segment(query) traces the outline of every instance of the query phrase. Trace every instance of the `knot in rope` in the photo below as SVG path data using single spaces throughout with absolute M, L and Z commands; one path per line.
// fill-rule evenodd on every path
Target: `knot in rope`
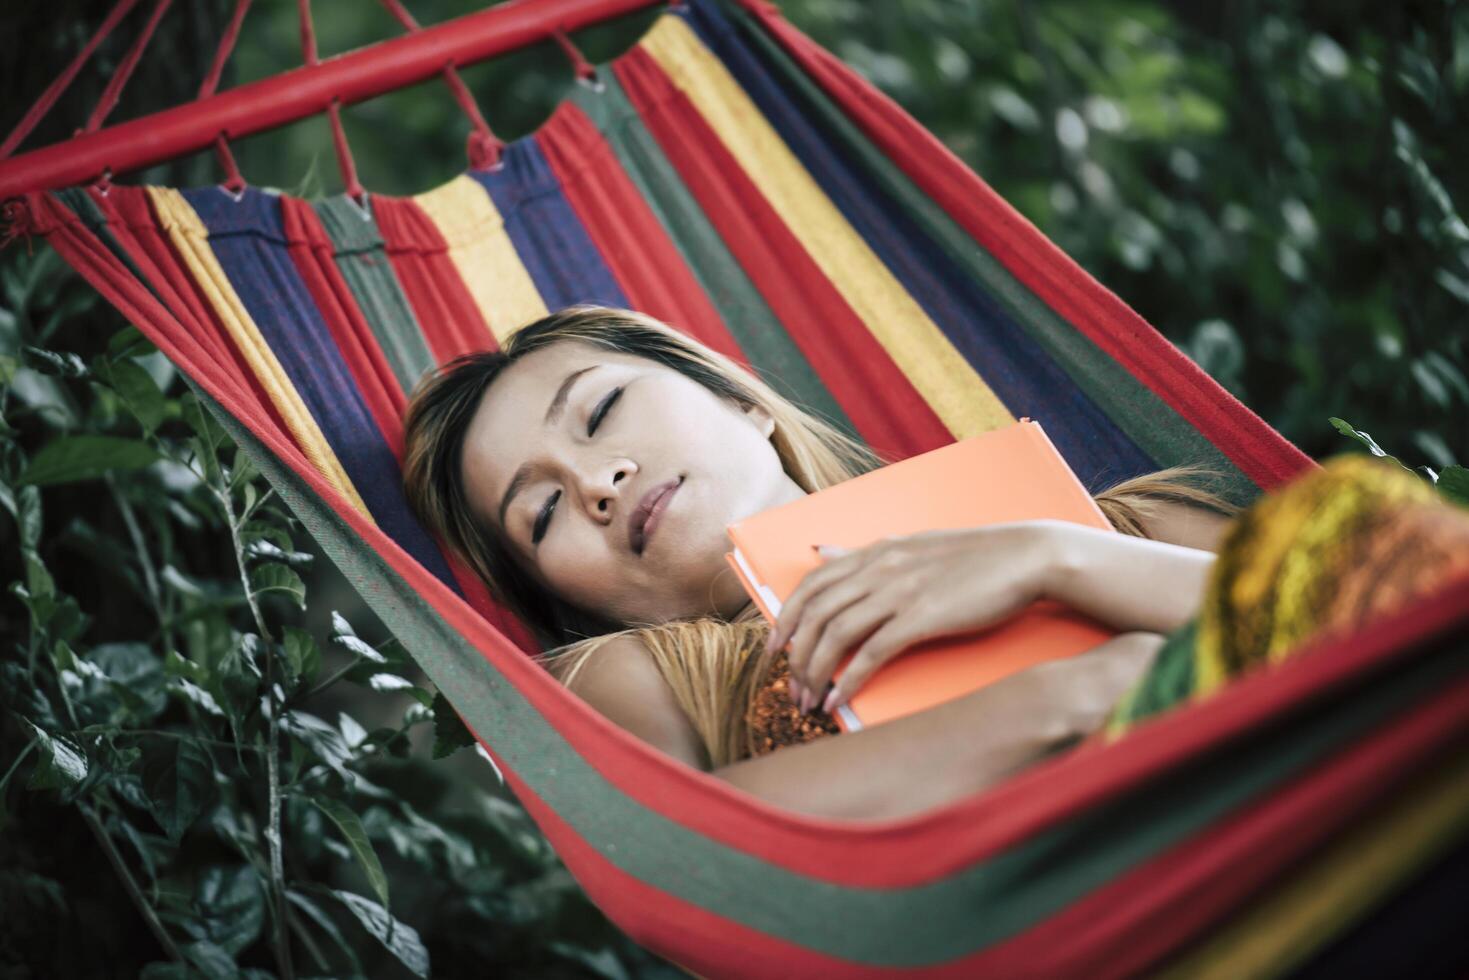
M 31 246 L 31 233 L 33 225 L 30 211 L 24 198 L 15 197 L 5 201 L 0 207 L 0 250 L 4 249 L 19 238 L 24 237 L 28 255 L 33 254 Z

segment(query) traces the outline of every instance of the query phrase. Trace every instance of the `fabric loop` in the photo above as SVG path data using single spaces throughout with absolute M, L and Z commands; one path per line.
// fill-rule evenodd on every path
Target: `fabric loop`
M 595 68 L 583 55 L 562 29 L 558 27 L 551 32 L 553 38 L 571 60 L 574 72 L 579 80 L 590 80 L 595 78 L 596 72 Z
M 0 250 L 4 249 L 19 238 L 25 238 L 28 255 L 32 254 L 31 243 L 31 232 L 34 225 L 30 210 L 23 198 L 13 198 L 5 202 L 0 208 Z
M 236 196 L 248 185 L 241 174 L 231 151 L 225 134 L 221 132 L 215 139 L 214 146 L 217 157 L 225 174 L 225 180 L 220 185 Z
M 496 136 L 483 116 L 476 101 L 453 64 L 445 65 L 441 74 L 451 93 L 471 124 L 471 132 L 468 138 L 466 150 L 471 170 L 490 170 L 497 169 L 504 142 Z M 381 0 L 382 4 L 407 32 L 412 33 L 420 30 L 420 25 L 399 0 Z

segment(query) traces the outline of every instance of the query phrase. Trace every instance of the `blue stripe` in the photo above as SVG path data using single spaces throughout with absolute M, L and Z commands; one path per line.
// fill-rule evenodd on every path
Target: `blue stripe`
M 469 173 L 485 187 L 501 215 L 514 248 L 550 311 L 581 302 L 625 308 L 631 306 L 589 235 L 562 192 L 557 179 L 531 135 L 510 143 L 503 152 L 503 169 Z
M 1037 419 L 1088 490 L 1095 492 L 1125 478 L 1157 470 L 1157 464 L 1092 401 L 986 290 L 980 282 L 960 268 L 838 143 L 814 125 L 760 57 L 739 36 L 735 27 L 712 3 L 687 4 L 680 11 L 706 46 L 718 57 L 850 223 L 1013 415 Z
M 212 186 L 181 192 L 209 230 L 209 244 L 235 290 L 312 416 L 377 524 L 421 564 L 454 590 L 459 588 L 440 549 L 413 516 L 404 496 L 399 466 L 356 388 L 356 383 L 289 252 L 277 197 L 251 188 L 238 203 Z

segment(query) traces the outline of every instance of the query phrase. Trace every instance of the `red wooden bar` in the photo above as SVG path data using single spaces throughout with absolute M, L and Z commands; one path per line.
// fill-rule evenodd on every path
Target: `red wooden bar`
M 109 173 L 116 176 L 208 148 L 221 133 L 234 140 L 325 112 L 334 98 L 349 105 L 437 76 L 448 66 L 462 67 L 551 38 L 557 29 L 569 32 L 653 5 L 661 0 L 520 0 L 481 11 L 210 96 L 0 161 L 0 201 L 31 191 L 57 189 L 87 183 Z

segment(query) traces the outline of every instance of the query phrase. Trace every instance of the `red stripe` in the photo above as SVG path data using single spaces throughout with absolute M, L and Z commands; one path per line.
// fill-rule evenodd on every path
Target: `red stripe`
M 1134 375 L 1212 442 L 1261 488 L 1270 490 L 1315 465 L 1309 458 L 1229 393 L 1116 296 L 1082 269 L 901 107 L 783 19 L 776 7 L 758 0 L 740 0 L 744 6 L 890 159 L 1029 289 Z
M 288 252 L 308 289 L 351 373 L 356 386 L 395 458 L 402 464 L 402 420 L 406 399 L 366 319 L 335 261 L 335 248 L 314 209 L 300 199 L 281 196 L 281 214 Z
M 1029 931 L 970 960 L 971 967 L 1004 975 L 1023 967 L 1041 976 L 1122 977 L 1138 975 L 1227 917 L 1337 833 L 1360 823 L 1373 803 L 1388 800 L 1445 747 L 1460 744 L 1469 728 L 1469 679 L 1463 679 L 1425 704 L 1416 704 L 1381 729 L 1237 813 L 1132 870 Z
M 1098 978 L 1138 976 L 1240 907 L 1298 860 L 1352 822 L 1418 770 L 1425 757 L 1469 728 L 1469 682 L 1463 682 L 1273 795 L 1208 832 L 1188 840 L 1025 933 L 970 956 L 924 969 L 906 968 L 902 974 L 959 978 L 985 975 Z M 899 972 L 830 957 L 740 924 L 653 887 L 621 869 L 589 844 L 513 773 L 506 780 L 592 900 L 640 945 L 676 959 L 698 975 L 731 975 L 731 964 L 739 963 L 739 976 L 814 975 L 837 977 L 887 976 Z
M 464 353 L 498 349 L 498 344 L 448 252 L 448 245 L 437 227 L 414 201 L 372 195 L 373 211 L 391 263 L 433 356 L 440 365 Z
M 729 248 L 823 382 L 868 444 L 889 458 L 902 458 L 952 443 L 954 437 L 896 365 L 683 93 L 679 92 L 650 55 L 635 47 L 614 62 L 614 69 L 642 120 Z
M 748 361 L 697 278 L 596 127 L 574 103 L 565 100 L 537 132 L 536 139 L 569 202 L 630 303 L 636 309 L 662 320 L 748 368 Z

